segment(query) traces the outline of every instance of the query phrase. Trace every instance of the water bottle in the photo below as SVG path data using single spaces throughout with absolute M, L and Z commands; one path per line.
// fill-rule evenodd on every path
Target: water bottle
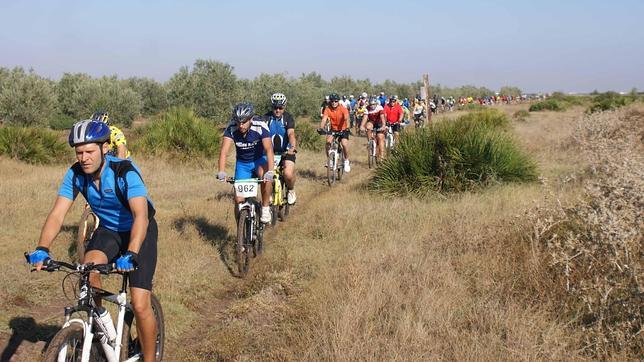
M 97 309 L 98 319 L 97 319 L 103 328 L 104 331 L 110 342 L 116 340 L 116 331 L 110 314 L 108 310 L 104 308 L 100 307 Z

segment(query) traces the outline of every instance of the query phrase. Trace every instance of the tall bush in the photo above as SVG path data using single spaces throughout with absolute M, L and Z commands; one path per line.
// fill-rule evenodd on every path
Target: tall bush
M 506 115 L 499 112 L 484 111 L 461 117 L 454 121 L 436 123 L 430 128 L 422 129 L 416 132 L 403 134 L 397 147 L 379 166 L 369 186 L 373 190 L 392 195 L 403 195 L 407 194 L 424 195 L 435 193 L 456 192 L 475 189 L 497 182 L 517 182 L 532 181 L 536 179 L 536 164 L 517 145 L 507 131 L 510 122 Z
M 8 127 L 0 127 L 0 155 L 4 155 L 11 158 L 34 164 L 45 164 L 63 161 L 69 159 L 72 154 L 68 145 L 62 141 L 57 133 L 46 129 L 39 128 L 10 126 Z
M 134 147 L 135 152 L 138 152 L 186 160 L 197 158 L 214 158 L 218 153 L 222 135 L 221 131 L 210 122 L 196 115 L 192 110 L 185 108 L 172 108 L 154 118 L 145 126 L 136 130 L 140 136 Z
M 39 76 L 32 71 L 25 72 L 23 68 L 18 67 L 11 70 L 3 69 L 0 81 L 0 119 L 13 124 L 25 126 L 28 125 L 47 125 L 49 121 L 55 112 L 56 103 L 53 82 Z

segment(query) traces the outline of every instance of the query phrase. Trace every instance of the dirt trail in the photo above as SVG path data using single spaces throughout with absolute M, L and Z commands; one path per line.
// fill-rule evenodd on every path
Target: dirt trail
M 180 360 L 186 357 L 186 351 L 190 350 L 192 345 L 196 350 L 199 345 L 204 343 L 204 336 L 210 328 L 225 319 L 227 310 L 235 302 L 242 298 L 237 292 L 239 283 L 247 282 L 252 277 L 265 255 L 276 252 L 272 244 L 296 228 L 301 228 L 314 221 L 308 218 L 307 211 L 313 199 L 323 198 L 327 195 L 344 192 L 364 182 L 371 173 L 363 159 L 366 148 L 366 139 L 362 137 L 351 137 L 350 144 L 352 153 L 351 172 L 344 174 L 342 181 L 337 182 L 332 188 L 328 186 L 323 160 L 321 156 L 312 168 L 300 168 L 296 165 L 298 176 L 296 188 L 298 192 L 298 200 L 286 222 L 280 222 L 274 227 L 268 227 L 264 235 L 266 248 L 263 255 L 251 260 L 250 270 L 246 279 L 233 280 L 229 285 L 228 289 L 217 298 L 213 298 L 209 304 L 203 304 L 200 311 L 201 318 L 194 324 L 189 332 L 172 341 L 173 345 L 168 346 L 166 356 L 169 361 Z M 234 225 L 230 224 L 227 235 L 235 236 Z

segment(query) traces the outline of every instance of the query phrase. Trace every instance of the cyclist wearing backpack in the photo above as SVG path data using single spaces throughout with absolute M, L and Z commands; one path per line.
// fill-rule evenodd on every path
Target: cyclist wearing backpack
M 74 147 L 77 161 L 67 172 L 59 189 L 56 201 L 43 226 L 36 251 L 28 255 L 29 262 L 39 271 L 45 261 L 50 258 L 49 249 L 53 241 L 61 229 L 65 216 L 71 207 L 77 195 L 81 193 L 100 220 L 100 225 L 96 230 L 88 244 L 84 258 L 85 263 L 103 264 L 114 261 L 118 271 L 129 272 L 130 294 L 144 355 L 146 361 L 153 361 L 155 356 L 157 328 L 151 305 L 150 297 L 157 258 L 157 225 L 154 216 L 155 210 L 147 195 L 147 191 L 138 168 L 130 160 L 123 160 L 107 154 L 109 145 L 110 129 L 106 123 L 90 120 L 84 120 L 74 124 L 68 138 L 69 146 Z M 93 287 L 101 288 L 100 274 L 90 274 L 90 282 Z
M 238 103 L 234 108 L 231 120 L 224 133 L 219 156 L 217 178 L 221 181 L 225 181 L 227 175 L 225 171 L 226 159 L 228 152 L 234 143 L 236 150 L 235 179 L 246 179 L 254 177 L 263 178 L 264 182 L 261 184 L 262 206 L 260 221 L 265 224 L 271 222 L 270 199 L 274 174 L 274 155 L 270 132 L 263 118 L 255 115 L 253 105 L 249 103 Z M 243 203 L 243 198 L 235 196 L 235 204 Z
M 103 122 L 108 124 L 110 131 L 109 147 L 108 154 L 115 156 L 122 159 L 130 158 L 130 153 L 127 147 L 126 139 L 122 131 L 117 127 L 113 125 L 109 125 L 109 121 L 109 116 L 108 112 L 99 110 L 93 113 L 91 119 L 95 121 Z
M 296 201 L 296 196 L 294 188 L 295 180 L 295 174 L 294 170 L 297 150 L 296 148 L 295 123 L 291 114 L 285 110 L 287 99 L 285 95 L 281 93 L 276 93 L 271 96 L 271 102 L 272 110 L 265 114 L 264 118 L 269 128 L 273 144 L 273 150 L 275 154 L 283 155 L 282 160 L 287 189 L 288 189 L 287 198 L 287 203 L 293 205 Z

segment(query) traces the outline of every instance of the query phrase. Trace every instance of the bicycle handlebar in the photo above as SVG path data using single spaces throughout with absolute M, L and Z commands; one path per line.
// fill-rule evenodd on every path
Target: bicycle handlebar
M 341 136 L 345 135 L 350 131 L 345 130 L 341 131 L 327 131 L 323 129 L 318 129 L 317 132 L 318 134 L 323 135 Z
M 266 182 L 262 179 L 256 178 L 251 178 L 249 179 L 244 179 L 244 181 L 254 181 L 258 183 Z M 235 182 L 235 178 L 233 177 L 226 177 L 225 182 L 232 184 L 236 183 Z M 240 180 L 239 180 L 237 181 L 242 181 Z
M 62 268 L 68 269 L 72 271 L 84 273 L 95 271 L 99 272 L 101 274 L 109 274 L 115 272 L 116 268 L 114 263 L 106 264 L 95 264 L 91 263 L 85 264 L 73 264 L 48 258 L 44 260 L 41 270 L 49 272 L 59 271 Z M 24 255 L 29 263 L 29 253 L 25 252 Z M 33 271 L 38 270 L 34 268 L 30 270 Z

